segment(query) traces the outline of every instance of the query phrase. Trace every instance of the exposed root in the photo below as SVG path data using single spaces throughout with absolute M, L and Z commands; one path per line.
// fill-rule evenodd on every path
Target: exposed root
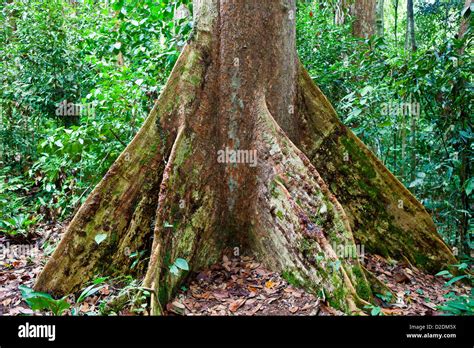
M 170 77 L 166 87 L 141 129 L 86 200 L 71 222 L 64 236 L 35 284 L 35 289 L 60 295 L 71 293 L 98 274 L 109 274 L 128 273 L 132 260 L 129 256 L 132 252 L 149 250 L 158 201 L 156 193 L 161 182 L 166 159 L 176 136 L 176 132 L 186 114 L 193 114 L 196 108 L 195 97 L 201 87 L 206 65 L 201 63 L 203 48 L 199 49 L 191 45 L 184 49 Z M 98 235 L 107 237 L 99 243 L 96 239 Z
M 356 283 L 366 298 L 370 298 L 371 294 L 364 275 L 360 270 L 357 253 L 351 261 L 339 257 L 333 249 L 331 243 L 344 245 L 356 251 L 349 224 L 345 220 L 344 212 L 333 195 L 329 191 L 315 169 L 303 153 L 289 140 L 269 113 L 263 95 L 257 102 L 258 119 L 256 144 L 263 163 L 259 175 L 259 202 L 257 210 L 258 221 L 255 226 L 254 239 L 257 246 L 258 258 L 265 262 L 271 269 L 281 272 L 289 278 L 294 278 L 300 285 L 313 292 L 326 291 L 327 296 L 335 307 L 353 313 L 359 313 L 358 304 L 368 303 L 358 295 L 353 283 Z M 357 277 L 353 271 L 359 272 Z
M 301 142 L 297 145 L 310 159 L 341 204 L 346 214 L 355 238 L 366 246 L 369 251 L 399 259 L 407 258 L 412 264 L 430 271 L 436 271 L 455 262 L 454 256 L 438 234 L 431 218 L 422 205 L 396 178 L 370 150 L 348 129 L 339 120 L 332 106 L 314 83 L 304 68 L 300 65 L 298 110 L 305 129 Z

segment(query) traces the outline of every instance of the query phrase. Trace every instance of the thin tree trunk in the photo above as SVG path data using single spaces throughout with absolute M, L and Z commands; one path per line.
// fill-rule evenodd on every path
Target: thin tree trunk
M 405 169 L 406 163 L 405 165 L 406 157 L 406 117 L 405 112 L 402 112 L 402 123 L 400 132 L 401 144 L 400 172 L 399 176 L 403 182 L 405 178 Z
M 405 49 L 407 50 L 411 50 L 412 52 L 416 51 L 415 31 L 414 14 L 413 4 L 413 0 L 407 0 L 407 23 L 406 32 Z
M 340 25 L 342 25 L 346 23 L 347 13 L 348 15 L 350 4 L 350 0 L 338 0 L 336 4 L 335 17 L 335 24 Z
M 398 44 L 397 34 L 398 26 L 398 8 L 399 0 L 394 0 L 394 32 L 395 46 L 399 45 Z
M 376 15 L 376 32 L 379 37 L 382 37 L 384 34 L 384 0 L 377 0 Z
M 411 113 L 411 125 L 410 129 L 411 137 L 411 157 L 410 164 L 411 162 L 410 168 L 411 172 L 410 179 L 412 183 L 415 180 L 416 176 L 416 156 L 417 152 L 416 145 L 416 123 L 418 115 Z

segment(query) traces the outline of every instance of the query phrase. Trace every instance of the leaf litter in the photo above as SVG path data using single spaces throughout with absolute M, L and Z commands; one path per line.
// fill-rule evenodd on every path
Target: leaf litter
M 248 256 L 236 257 L 224 256 L 221 262 L 197 273 L 191 274 L 187 282 L 165 308 L 165 315 L 184 315 L 197 316 L 222 315 L 245 316 L 274 315 L 313 315 L 324 316 L 344 314 L 328 305 L 326 301 L 290 284 L 277 273 L 269 271 L 253 258 Z M 387 260 L 380 256 L 366 254 L 363 261 L 364 266 L 386 285 L 397 298 L 389 301 L 383 296 L 379 296 L 374 299 L 386 315 L 442 315 L 436 307 L 446 301 L 445 295 L 452 292 L 458 295 L 469 293 L 471 287 L 459 282 L 450 287 L 444 287 L 445 279 L 421 271 L 406 262 L 398 262 Z M 35 280 L 60 239 L 68 222 L 52 224 L 40 224 L 26 245 L 18 245 L 6 235 L 0 235 L 0 243 L 5 251 L 0 260 L 0 315 L 49 315 L 47 311 L 32 311 L 22 298 L 18 287 L 22 285 L 33 287 Z M 110 301 L 119 293 L 120 288 L 112 284 L 104 284 L 100 291 L 88 297 L 78 307 L 78 315 L 99 315 L 99 306 L 102 301 Z M 129 307 L 118 308 L 115 314 L 122 315 L 137 315 Z M 29 247 L 30 253 L 15 252 L 18 246 Z M 73 305 L 75 296 L 71 295 L 69 300 Z M 72 314 L 68 309 L 65 314 Z

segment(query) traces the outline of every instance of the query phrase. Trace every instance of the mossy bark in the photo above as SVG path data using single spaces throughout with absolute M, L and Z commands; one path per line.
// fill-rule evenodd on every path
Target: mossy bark
M 150 250 L 158 200 L 157 194 L 162 180 L 163 172 L 179 126 L 187 114 L 194 114 L 196 100 L 205 67 L 197 49 L 188 46 L 183 52 L 172 73 L 165 89 L 141 129 L 94 189 L 79 210 L 69 225 L 67 231 L 36 282 L 36 289 L 62 294 L 76 290 L 98 273 L 118 274 L 128 272 L 130 264 L 134 261 L 130 256 L 133 252 Z M 99 245 L 96 240 L 96 236 L 104 234 L 107 236 Z
M 439 235 L 430 216 L 422 205 L 396 178 L 370 150 L 348 129 L 340 121 L 330 103 L 313 82 L 303 67 L 300 66 L 299 84 L 300 88 L 299 103 L 299 111 L 305 126 L 305 134 L 301 139 L 300 147 L 319 171 L 331 190 L 343 207 L 347 215 L 356 240 L 366 246 L 369 251 L 399 259 L 406 257 L 413 265 L 429 271 L 435 271 L 455 262 L 453 255 Z
M 288 280 L 328 299 L 333 306 L 353 315 L 372 299 L 372 291 L 356 252 L 356 241 L 389 255 L 406 257 L 418 265 L 435 269 L 452 260 L 452 256 L 437 235 L 429 215 L 413 197 L 337 118 L 331 106 L 297 62 L 294 36 L 295 2 L 291 0 L 263 0 L 259 2 L 201 0 L 194 3 L 196 32 L 193 40 L 184 49 L 156 106 L 135 138 L 91 194 L 72 221 L 63 239 L 37 281 L 35 289 L 61 294 L 74 291 L 98 274 L 128 273 L 131 260 L 125 251 L 146 251 L 149 257 L 148 268 L 138 274 L 144 276 L 144 286 L 153 289 L 152 314 L 159 314 L 188 273 L 171 274 L 170 267 L 178 257 L 186 259 L 192 271 L 197 271 L 217 261 L 226 250 L 238 247 L 243 254 L 253 254 L 272 270 L 281 272 Z M 254 151 L 258 154 L 257 163 L 221 162 L 217 153 L 227 148 L 234 150 Z M 338 245 L 355 251 L 352 258 L 337 254 Z M 105 232 L 108 237 L 98 245 L 94 237 Z M 399 199 L 404 202 L 404 209 L 394 210 Z

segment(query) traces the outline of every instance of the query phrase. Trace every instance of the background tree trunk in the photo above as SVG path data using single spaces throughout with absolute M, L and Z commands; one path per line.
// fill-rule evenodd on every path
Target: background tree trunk
M 394 36 L 395 44 L 396 46 L 398 42 L 397 38 L 398 22 L 398 10 L 399 0 L 394 0 L 393 7 L 394 5 Z
M 376 14 L 376 31 L 377 35 L 381 37 L 382 36 L 384 35 L 384 0 L 379 0 L 377 1 Z
M 336 3 L 335 19 L 335 23 L 338 25 L 342 25 L 346 23 L 346 17 L 348 13 L 350 5 L 350 0 L 338 0 Z
M 368 38 L 372 36 L 376 33 L 376 16 L 377 0 L 360 0 L 352 2 L 350 12 L 354 20 L 352 30 L 353 35 L 357 37 L 364 38 Z
M 413 0 L 407 0 L 407 23 L 406 32 L 405 49 L 407 50 L 416 51 L 415 29 L 414 15 Z

